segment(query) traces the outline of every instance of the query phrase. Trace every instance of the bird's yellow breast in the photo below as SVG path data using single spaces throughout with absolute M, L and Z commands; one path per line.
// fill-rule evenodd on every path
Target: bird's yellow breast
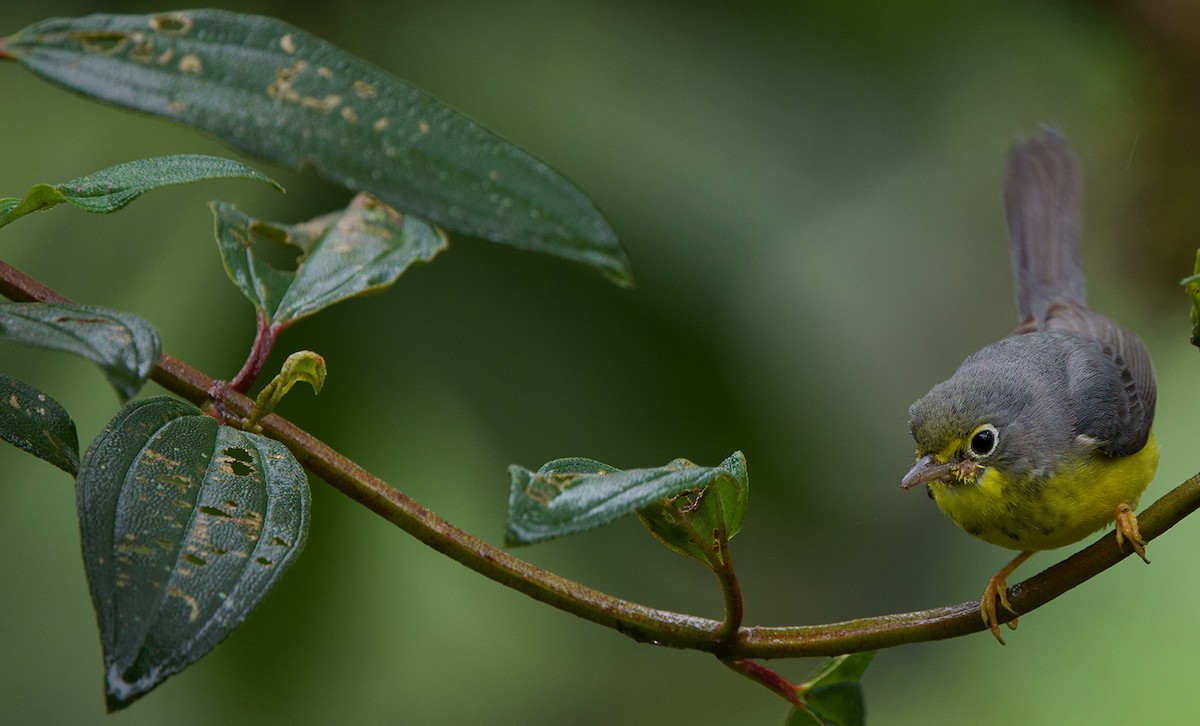
M 992 544 L 1022 551 L 1051 549 L 1071 544 L 1112 522 L 1116 507 L 1123 503 L 1136 509 L 1139 497 L 1153 477 L 1159 460 L 1159 447 L 1152 431 L 1146 445 L 1138 453 L 1113 459 L 1094 451 L 1065 458 L 1049 477 L 1036 482 L 1031 474 L 1023 478 L 994 467 L 987 467 L 973 483 L 948 484 L 941 481 L 930 482 L 930 490 L 939 508 L 962 529 Z

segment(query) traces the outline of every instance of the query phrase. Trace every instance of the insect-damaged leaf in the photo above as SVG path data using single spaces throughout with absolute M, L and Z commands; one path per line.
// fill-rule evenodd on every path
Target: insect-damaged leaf
M 714 538 L 715 533 L 722 532 L 727 540 L 737 534 L 742 524 L 748 496 L 748 480 L 744 458 L 739 451 L 720 464 L 715 476 L 702 479 L 703 483 L 661 498 L 637 511 L 638 519 L 657 539 L 671 550 L 715 568 L 721 564 L 721 551 Z M 685 460 L 678 460 L 672 464 L 696 466 Z
M 591 264 L 622 285 L 632 281 L 628 260 L 606 220 L 580 190 L 543 162 L 408 83 L 312 35 L 272 18 L 214 10 L 190 10 L 158 15 L 97 15 L 41 21 L 4 40 L 7 54 L 36 73 L 79 92 L 126 107 L 177 120 L 212 134 L 244 152 L 293 165 L 311 165 L 326 177 L 353 190 L 367 191 L 404 211 L 419 215 L 453 231 Z
M 0 303 L 0 341 L 10 341 L 33 347 L 73 353 L 98 364 L 123 401 L 131 398 L 141 387 L 149 376 L 160 355 L 161 345 L 157 332 L 149 323 L 136 315 L 97 306 L 53 303 Z
M 216 220 L 216 234 L 227 274 L 271 324 L 286 325 L 350 297 L 380 291 L 390 286 L 411 264 L 428 261 L 447 247 L 446 238 L 438 229 L 415 217 L 403 215 L 369 195 L 359 194 L 346 209 L 294 225 L 283 225 L 251 218 L 229 203 L 215 202 L 211 204 Z M 302 252 L 296 270 L 281 270 L 254 252 L 257 244 L 282 244 Z
M 617 518 L 653 505 L 662 498 L 724 482 L 722 486 L 742 484 L 741 506 L 734 506 L 725 514 L 728 536 L 732 536 L 740 525 L 745 502 L 745 467 L 741 452 L 736 452 L 718 467 L 701 467 L 680 458 L 663 467 L 622 471 L 608 465 L 585 458 L 570 458 L 551 461 L 535 472 L 516 466 L 510 466 L 511 481 L 506 542 L 511 545 L 527 544 L 600 526 Z
M 80 178 L 56 185 L 38 184 L 31 188 L 22 199 L 10 198 L 0 199 L 0 228 L 26 214 L 52 207 L 64 202 L 92 213 L 110 213 L 123 208 L 143 193 L 159 187 L 219 178 L 245 178 L 263 181 L 281 189 L 278 184 L 259 172 L 239 162 L 218 157 L 201 155 L 173 155 L 138 160 L 117 165 Z
M 86 452 L 77 481 L 77 499 L 85 565 L 104 650 L 107 698 L 110 711 L 122 708 L 206 654 L 248 616 L 300 552 L 307 533 L 310 505 L 308 485 L 303 470 L 283 445 L 270 439 L 222 425 L 186 403 L 166 396 L 132 402 L 120 411 Z
M 7 375 L 0 374 L 0 438 L 48 462 L 74 476 L 79 466 L 78 442 L 75 424 L 67 412 L 53 399 L 39 390 Z

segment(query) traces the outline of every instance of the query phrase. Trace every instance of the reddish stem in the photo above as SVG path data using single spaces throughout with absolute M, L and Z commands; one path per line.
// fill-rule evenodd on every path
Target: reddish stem
M 796 686 L 792 684 L 774 671 L 752 660 L 746 659 L 721 661 L 727 666 L 733 670 L 759 683 L 791 703 L 798 708 L 806 708 Z
M 248 391 L 261 372 L 273 348 L 279 334 L 283 329 L 283 325 L 277 323 L 269 324 L 261 309 L 257 314 L 256 335 L 250 352 L 242 368 L 228 385 L 229 389 L 244 394 Z

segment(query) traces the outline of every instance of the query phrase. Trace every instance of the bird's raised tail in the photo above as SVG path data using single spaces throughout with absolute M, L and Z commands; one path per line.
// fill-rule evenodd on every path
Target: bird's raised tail
M 1044 329 L 1048 309 L 1057 304 L 1077 305 L 1086 308 L 1085 281 L 1081 264 L 1080 240 L 1081 188 L 1075 157 L 1062 135 L 1056 129 L 1044 128 L 1042 137 L 1019 140 L 1010 153 L 1005 180 L 1005 204 L 1015 282 L 1015 291 L 1020 330 Z

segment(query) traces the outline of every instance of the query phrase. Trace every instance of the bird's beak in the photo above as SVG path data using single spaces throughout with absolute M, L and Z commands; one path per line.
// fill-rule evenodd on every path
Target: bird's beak
M 920 458 L 902 479 L 900 486 L 906 490 L 920 484 L 936 480 L 953 480 L 953 471 L 956 464 L 952 462 L 938 463 L 930 454 Z

